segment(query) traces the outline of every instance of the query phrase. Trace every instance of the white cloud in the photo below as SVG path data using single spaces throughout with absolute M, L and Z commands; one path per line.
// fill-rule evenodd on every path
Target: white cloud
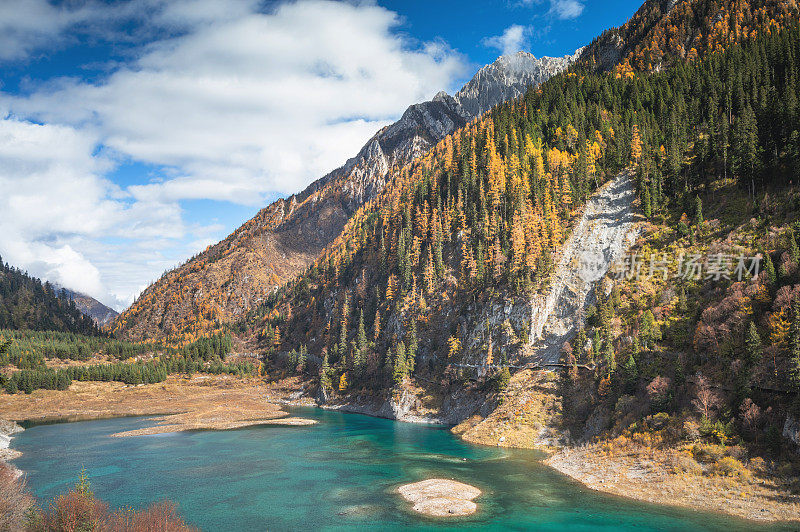
M 56 7 L 46 0 L 30 0 L 23 2 L 0 2 L 0 60 L 20 59 L 25 57 L 33 51 L 55 40 L 63 38 L 66 29 L 95 16 L 95 8 L 85 6 L 72 9 L 65 7 Z
M 549 9 L 547 13 L 550 17 L 555 17 L 562 20 L 566 20 L 579 17 L 583 12 L 585 6 L 583 0 L 549 0 Z M 529 7 L 542 4 L 545 0 L 519 0 L 518 5 Z
M 118 187 L 101 176 L 112 168 L 112 162 L 94 153 L 97 142 L 92 136 L 67 126 L 40 124 L 7 118 L 0 120 L 0 211 L 0 247 L 5 261 L 28 270 L 32 274 L 113 303 L 118 303 L 108 290 L 103 273 L 94 262 L 103 252 L 97 241 L 106 237 L 122 238 L 158 235 L 179 239 L 185 233 L 177 204 L 122 200 Z
M 57 2 L 50 0 L 5 0 L 0 3 L 0 61 L 25 60 L 42 52 L 49 52 L 77 42 L 82 36 L 97 40 L 139 42 L 172 32 L 181 33 L 211 22 L 229 20 L 246 15 L 258 6 L 257 0 L 227 0 L 223 2 L 216 0 L 122 0 L 111 3 L 100 0 L 88 0 Z
M 269 192 L 293 193 L 344 162 L 371 134 L 397 116 L 409 104 L 428 98 L 449 84 L 464 68 L 459 57 L 438 43 L 412 50 L 391 30 L 398 22 L 397 15 L 377 6 L 308 0 L 280 5 L 273 14 L 254 14 L 203 24 L 188 34 L 151 44 L 135 63 L 120 69 L 100 84 L 92 85 L 76 79 L 66 79 L 9 104 L 15 112 L 49 122 L 65 123 L 95 130 L 105 145 L 139 161 L 178 168 L 180 176 L 173 182 L 146 185 L 148 195 L 176 200 L 201 196 L 254 204 Z
M 394 31 L 399 22 L 397 14 L 373 4 L 308 0 L 279 4 L 269 13 L 258 12 L 255 0 L 220 3 L 214 0 L 139 0 L 113 4 L 86 2 L 79 8 L 55 7 L 44 0 L 31 0 L 22 12 L 4 19 L 8 4 L 0 1 L 0 60 L 26 61 L 42 50 L 71 44 L 74 35 L 101 31 L 103 39 L 124 39 L 135 43 L 130 62 L 114 66 L 105 79 L 90 83 L 78 77 L 49 80 L 25 94 L 0 94 L 0 189 L 14 191 L 0 198 L 0 250 L 5 260 L 119 307 L 165 269 L 195 252 L 212 238 L 200 228 L 187 227 L 183 221 L 183 201 L 200 199 L 225 200 L 244 205 L 260 205 L 280 194 L 295 192 L 350 158 L 375 131 L 398 117 L 407 106 L 448 88 L 464 69 L 463 59 L 442 42 L 414 44 Z M 113 171 L 118 160 L 147 164 L 165 170 L 124 188 L 113 183 Z M 144 27 L 129 28 L 120 21 L 147 21 Z
M 503 55 L 509 55 L 519 51 L 526 47 L 528 38 L 529 28 L 519 25 L 514 24 L 505 29 L 502 35 L 490 37 L 483 39 L 482 43 L 487 46 L 500 50 Z
M 583 3 L 577 0 L 551 0 L 551 4 L 550 13 L 563 20 L 576 18 L 581 15 L 585 7 Z
M 509 55 L 529 47 L 531 37 L 537 29 L 532 25 L 525 25 L 513 24 L 505 29 L 501 35 L 488 37 L 482 40 L 483 45 L 500 50 L 503 55 Z M 549 9 L 544 13 L 539 15 L 546 20 L 551 21 L 555 18 L 563 20 L 574 19 L 581 15 L 584 9 L 583 1 L 573 0 L 549 0 Z M 545 0 L 519 0 L 517 6 L 529 7 L 542 5 Z M 538 28 L 538 32 L 548 32 L 550 28 L 547 24 L 542 28 Z

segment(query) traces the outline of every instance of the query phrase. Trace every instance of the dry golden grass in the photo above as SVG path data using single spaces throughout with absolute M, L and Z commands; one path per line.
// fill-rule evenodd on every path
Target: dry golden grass
M 0 404 L 0 419 L 38 421 L 60 420 L 67 421 L 138 415 L 167 415 L 158 426 L 124 435 L 132 435 L 200 429 L 227 429 L 279 421 L 283 424 L 300 424 L 304 422 L 288 416 L 275 402 L 288 394 L 294 383 L 267 385 L 257 378 L 243 379 L 226 375 L 198 375 L 188 378 L 173 375 L 162 383 L 133 386 L 115 382 L 74 382 L 66 391 L 37 390 L 30 394 L 3 395 Z
M 559 435 L 557 428 L 560 422 L 561 405 L 554 374 L 547 372 L 533 372 L 529 370 L 523 370 L 513 375 L 506 390 L 502 393 L 502 404 L 486 418 L 475 415 L 451 430 L 466 441 L 486 445 L 547 450 L 556 446 Z

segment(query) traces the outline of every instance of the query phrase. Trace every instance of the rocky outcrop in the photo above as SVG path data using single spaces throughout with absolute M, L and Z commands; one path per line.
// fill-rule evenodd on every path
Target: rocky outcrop
M 21 452 L 10 449 L 9 446 L 13 435 L 23 431 L 23 429 L 13 421 L 9 421 L 0 419 L 0 461 L 11 460 L 20 456 Z
M 549 449 L 565 445 L 570 439 L 569 431 L 562 428 L 562 403 L 558 387 L 558 378 L 553 372 L 525 369 L 514 374 L 511 378 L 506 389 L 496 395 L 496 399 L 479 413 L 453 428 L 452 431 L 466 441 L 485 445 L 537 449 Z
M 324 402 L 317 395 L 317 404 L 326 409 L 355 413 L 413 423 L 427 423 L 447 425 L 456 425 L 474 415 L 488 416 L 496 406 L 496 402 L 482 393 L 470 392 L 463 389 L 458 389 L 446 395 L 442 400 L 440 407 L 433 409 L 424 406 L 419 396 L 413 390 L 403 387 L 395 387 L 388 397 L 371 395 L 365 396 L 350 395 L 345 397 L 332 398 L 328 396 Z
M 782 432 L 783 436 L 794 444 L 796 452 L 800 453 L 800 421 L 789 415 L 786 420 Z
M 382 129 L 373 136 L 354 158 L 350 159 L 343 167 L 333 172 L 347 177 L 346 189 L 356 200 L 357 205 L 375 197 L 385 185 L 384 177 L 392 167 L 404 165 L 422 155 L 449 134 L 465 125 L 472 116 L 463 109 L 455 99 L 444 92 L 440 92 L 430 101 L 410 106 L 397 122 Z M 327 175 L 325 179 L 332 179 Z
M 624 42 L 623 38 L 620 34 L 618 29 L 613 29 L 606 32 L 597 40 L 595 45 L 591 50 L 591 60 L 598 69 L 602 71 L 607 71 L 611 69 L 619 63 L 623 56 Z
M 521 51 L 512 55 L 502 56 L 493 63 L 482 68 L 478 72 L 463 88 L 456 93 L 455 99 L 468 114 L 477 116 L 487 111 L 499 103 L 515 98 L 525 93 L 529 86 L 537 86 L 551 77 L 565 70 L 579 58 L 583 50 L 583 47 L 571 55 L 560 57 L 544 57 L 538 58 L 527 52 Z
M 531 304 L 530 344 L 528 348 L 528 356 L 531 361 L 541 364 L 557 364 L 562 345 L 575 335 L 585 316 L 584 310 L 595 301 L 595 285 L 606 273 L 611 265 L 621 260 L 625 251 L 634 243 L 637 233 L 634 226 L 635 218 L 632 204 L 635 197 L 634 187 L 629 172 L 624 172 L 602 187 L 587 203 L 581 218 L 564 245 L 560 259 L 551 278 L 549 290 L 534 297 Z

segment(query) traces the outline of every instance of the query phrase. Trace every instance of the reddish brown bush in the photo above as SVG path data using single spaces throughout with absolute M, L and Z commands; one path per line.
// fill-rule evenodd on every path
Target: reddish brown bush
M 114 532 L 174 532 L 196 530 L 186 525 L 178 515 L 174 503 L 166 502 L 157 503 L 144 510 L 138 511 L 120 511 L 109 517 L 107 529 Z
M 744 282 L 736 282 L 727 289 L 725 296 L 717 305 L 707 307 L 703 312 L 694 334 L 694 346 L 696 351 L 720 354 L 721 347 L 732 339 L 736 335 L 741 334 L 746 328 L 749 318 L 751 303 L 751 298 L 749 294 L 753 291 Z
M 754 437 L 760 429 L 762 421 L 762 415 L 761 410 L 750 398 L 746 398 L 742 403 L 740 407 L 740 417 L 742 426 L 745 433 L 748 437 Z
M 72 489 L 69 493 L 60 496 L 50 503 L 48 510 L 40 513 L 39 517 L 31 527 L 35 530 L 58 532 L 96 531 L 102 530 L 108 514 L 108 505 L 96 499 L 90 493 L 83 493 Z
M 27 514 L 34 502 L 33 498 L 26 489 L 24 480 L 16 476 L 16 471 L 6 464 L 0 461 L 0 531 L 10 531 L 24 529 Z
M 711 387 L 705 377 L 700 376 L 694 388 L 694 398 L 692 401 L 692 405 L 703 418 L 710 419 L 717 409 L 723 404 L 723 400 L 720 394 Z
M 800 285 L 795 285 L 791 286 L 787 285 L 788 286 L 783 286 L 777 290 L 772 307 L 774 311 L 779 311 L 783 309 L 788 309 L 794 299 L 800 296 Z
M 90 486 L 86 473 L 82 470 L 80 479 L 75 488 L 65 495 L 60 496 L 50 503 L 48 510 L 38 513 L 28 527 L 31 531 L 53 532 L 176 532 L 196 530 L 186 525 L 178 515 L 174 504 L 170 502 L 157 503 L 144 510 L 120 510 L 110 513 L 107 504 L 95 498 Z
M 663 376 L 657 376 L 650 382 L 646 388 L 646 393 L 651 404 L 655 407 L 662 406 L 669 399 L 669 392 L 672 382 L 670 378 Z

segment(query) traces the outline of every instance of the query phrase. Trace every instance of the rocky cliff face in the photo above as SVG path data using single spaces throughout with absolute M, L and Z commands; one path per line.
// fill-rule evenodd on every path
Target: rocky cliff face
M 422 155 L 446 136 L 466 124 L 473 117 L 463 109 L 455 99 L 444 92 L 440 92 L 430 101 L 410 106 L 397 122 L 378 131 L 366 144 L 355 157 L 351 159 L 341 168 L 322 179 L 327 180 L 342 176 L 347 182 L 347 188 L 359 205 L 365 201 L 376 196 L 386 183 L 382 180 L 391 167 L 404 165 Z
M 556 58 L 550 57 L 537 58 L 529 53 L 521 51 L 512 55 L 502 56 L 493 63 L 485 66 L 455 95 L 455 99 L 468 114 L 478 116 L 500 103 L 517 97 L 525 93 L 529 86 L 536 86 L 564 70 L 577 61 L 583 51 L 582 47 L 571 55 Z
M 563 247 L 560 259 L 552 275 L 549 290 L 544 294 L 536 294 L 531 302 L 530 342 L 528 347 L 530 359 L 537 364 L 558 364 L 564 342 L 571 341 L 583 323 L 587 307 L 596 301 L 597 281 L 603 278 L 611 266 L 621 261 L 625 252 L 635 241 L 638 232 L 633 204 L 635 192 L 630 173 L 624 172 L 602 188 L 587 202 L 582 215 Z
M 783 436 L 793 444 L 794 444 L 794 450 L 800 455 L 800 422 L 790 415 L 786 419 L 782 432 Z
M 168 337 L 181 341 L 214 330 L 224 322 L 235 319 L 267 298 L 270 292 L 306 268 L 341 232 L 350 216 L 365 202 L 377 196 L 386 184 L 385 177 L 392 167 L 404 165 L 425 153 L 442 139 L 494 105 L 523 94 L 529 85 L 537 85 L 572 64 L 579 54 L 560 58 L 536 58 L 530 54 L 521 52 L 512 56 L 505 56 L 483 68 L 453 97 L 442 91 L 429 101 L 410 106 L 397 122 L 378 131 L 356 155 L 339 168 L 313 183 L 302 193 L 280 200 L 265 208 L 224 240 L 210 247 L 181 266 L 168 272 L 144 291 L 134 304 L 114 322 L 113 329 L 116 334 L 133 339 Z

